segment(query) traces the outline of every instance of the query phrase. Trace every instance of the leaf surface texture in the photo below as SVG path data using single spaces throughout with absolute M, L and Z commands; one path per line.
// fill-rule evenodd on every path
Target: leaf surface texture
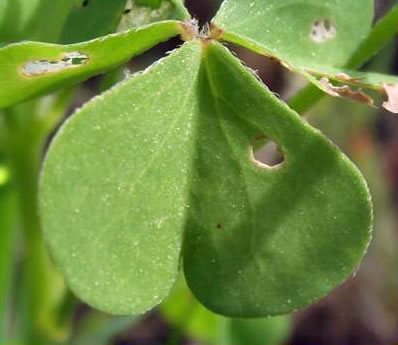
M 365 252 L 369 242 L 372 218 L 369 192 L 361 175 L 351 162 L 319 132 L 311 127 L 267 89 L 219 43 L 193 40 L 140 75 L 135 76 L 84 106 L 61 128 L 47 155 L 41 182 L 41 209 L 45 236 L 55 258 L 74 291 L 92 306 L 113 313 L 140 313 L 160 302 L 168 293 L 176 278 L 181 254 L 187 283 L 196 297 L 208 308 L 219 314 L 237 317 L 257 317 L 291 312 L 325 295 L 352 272 Z M 272 168 L 259 163 L 252 156 L 251 148 L 257 139 L 265 137 L 276 142 L 284 157 L 283 164 Z

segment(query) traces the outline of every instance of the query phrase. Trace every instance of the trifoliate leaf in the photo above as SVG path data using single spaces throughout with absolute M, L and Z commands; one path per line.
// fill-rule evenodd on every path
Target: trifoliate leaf
M 181 250 L 185 275 L 192 292 L 206 307 L 219 314 L 237 317 L 257 317 L 290 312 L 323 296 L 340 283 L 356 268 L 369 243 L 372 217 L 369 192 L 361 175 L 349 160 L 321 134 L 306 123 L 268 90 L 220 44 L 204 39 L 187 43 L 179 50 L 146 71 L 90 102 L 62 127 L 47 155 L 41 183 L 41 209 L 45 237 L 59 266 L 73 290 L 91 305 L 112 313 L 139 313 L 155 305 L 167 295 L 176 277 Z M 275 141 L 284 157 L 283 163 L 271 168 L 255 159 L 252 148 L 257 139 L 265 137 Z

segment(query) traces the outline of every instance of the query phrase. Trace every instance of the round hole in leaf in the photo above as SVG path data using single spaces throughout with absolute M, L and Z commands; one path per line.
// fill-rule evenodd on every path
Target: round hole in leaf
M 283 164 L 284 160 L 282 153 L 282 151 L 274 141 L 270 140 L 264 136 L 260 136 L 255 139 L 249 147 L 249 154 L 250 160 L 258 166 L 264 168 L 275 168 L 279 167 Z

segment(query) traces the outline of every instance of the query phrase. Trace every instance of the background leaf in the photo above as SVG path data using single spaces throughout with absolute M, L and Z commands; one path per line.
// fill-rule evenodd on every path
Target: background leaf
M 168 322 L 178 329 L 179 335 L 185 335 L 198 341 L 214 344 L 224 344 L 226 339 L 225 330 L 227 319 L 208 310 L 203 305 L 199 303 L 189 290 L 184 280 L 181 279 L 169 297 L 161 304 L 160 309 L 161 312 Z M 173 339 L 177 344 L 177 339 Z
M 121 18 L 125 6 L 126 0 L 74 0 L 75 4 L 65 22 L 60 40 L 60 43 L 67 44 L 90 40 L 100 36 L 104 36 L 115 32 Z
M 184 270 L 188 285 L 199 300 L 208 308 L 220 314 L 237 317 L 255 317 L 287 313 L 304 306 L 325 295 L 352 272 L 368 247 L 372 222 L 369 192 L 361 175 L 349 160 L 321 134 L 306 124 L 271 93 L 224 48 L 217 44 L 209 44 L 205 53 L 200 78 L 200 105 L 196 133 L 200 139 L 194 159 L 192 173 L 191 201 L 184 244 Z M 250 157 L 250 146 L 258 136 L 266 136 L 277 143 L 284 157 L 282 165 L 272 169 L 262 165 Z
M 73 291 L 89 304 L 101 310 L 117 314 L 139 314 L 160 302 L 167 295 L 177 276 L 184 225 L 190 162 L 192 154 L 192 125 L 193 107 L 197 103 L 192 82 L 198 72 L 200 57 L 200 46 L 197 42 L 185 46 L 146 71 L 115 87 L 89 103 L 64 125 L 52 144 L 44 165 L 40 192 L 42 220 L 45 238 L 56 261 Z
M 180 19 L 182 19 L 187 20 L 191 18 L 191 16 L 184 4 L 185 1 L 183 0 L 169 0 L 174 3 L 175 7 L 176 15 Z
M 273 345 L 281 343 L 288 337 L 291 324 L 289 316 L 280 316 L 269 318 L 243 319 L 237 319 L 227 318 L 213 313 L 200 304 L 191 293 L 185 283 L 181 281 L 171 295 L 164 301 L 160 307 L 163 315 L 167 320 L 183 334 L 200 342 L 223 345 L 249 344 L 252 345 Z M 177 339 L 173 339 L 176 344 Z
M 31 40 L 47 42 L 58 42 L 62 29 L 71 10 L 75 2 L 74 0 L 2 0 L 0 3 L 0 44 L 10 43 L 25 40 Z
M 10 45 L 0 50 L 0 84 L 7 86 L 0 89 L 0 108 L 7 107 L 26 99 L 44 94 L 57 89 L 78 83 L 92 76 L 113 68 L 126 62 L 130 58 L 179 33 L 179 23 L 174 21 L 165 21 L 125 32 L 108 36 L 87 42 L 69 45 L 58 45 L 35 42 L 26 42 Z

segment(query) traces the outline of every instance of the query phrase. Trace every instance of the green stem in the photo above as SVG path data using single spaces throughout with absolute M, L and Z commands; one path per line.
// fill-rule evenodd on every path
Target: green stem
M 398 6 L 394 6 L 389 12 L 380 19 L 372 29 L 367 37 L 352 56 L 344 68 L 355 69 L 360 67 L 371 58 L 379 51 L 395 36 L 398 31 Z M 299 91 L 299 92 L 289 99 L 288 103 L 290 107 L 299 113 L 302 114 L 309 110 L 314 105 L 326 95 L 315 86 L 311 84 Z
M 74 335 L 67 343 L 69 345 L 108 344 L 112 338 L 124 331 L 134 323 L 140 320 L 134 316 L 113 316 L 95 311 L 96 310 L 91 310 L 79 324 L 79 326 Z
M 110 71 L 103 75 L 103 77 L 99 87 L 99 93 L 101 93 L 109 89 L 117 83 L 123 79 L 123 71 L 126 65 L 122 65 Z
M 17 179 L 19 182 L 19 197 L 22 220 L 22 226 L 24 231 L 25 247 L 25 259 L 24 274 L 25 280 L 26 296 L 29 296 L 26 303 L 27 309 L 26 311 L 27 319 L 25 323 L 26 326 L 27 340 L 34 341 L 39 341 L 43 339 L 40 329 L 41 309 L 41 305 L 47 298 L 46 293 L 47 281 L 47 277 L 46 273 L 48 264 L 45 249 L 41 240 L 40 225 L 38 215 L 37 187 L 40 152 L 33 143 L 30 150 L 24 150 L 18 158 L 15 167 L 18 172 Z
M 356 69 L 360 67 L 369 60 L 378 52 L 390 42 L 393 37 L 398 33 L 398 5 L 395 5 L 392 9 L 379 20 L 372 29 L 367 37 L 362 43 L 357 50 L 351 57 L 345 67 L 351 69 Z
M 6 316 L 5 316 L 10 294 L 10 289 L 14 265 L 13 258 L 13 252 L 15 236 L 15 232 L 17 225 L 17 219 L 15 187 L 12 183 L 7 183 L 9 184 L 0 186 L 0 227 L 1 231 L 0 236 L 1 245 L 0 258 L 0 339 L 6 339 L 6 333 L 4 329 Z
M 33 135 L 34 131 L 20 131 L 21 128 L 13 117 L 20 115 L 9 110 L 5 115 L 5 119 L 8 132 L 8 143 L 7 152 L 12 165 L 14 178 L 15 178 L 19 209 L 24 238 L 24 270 L 23 275 L 24 279 L 23 283 L 25 290 L 23 294 L 24 303 L 24 317 L 22 321 L 23 333 L 22 340 L 25 344 L 29 341 L 41 341 L 42 337 L 39 331 L 40 310 L 41 304 L 46 297 L 46 285 L 45 268 L 46 262 L 45 253 L 41 239 L 40 228 L 38 214 L 37 191 L 37 184 L 41 150 L 41 141 Z M 30 125 L 34 128 L 33 114 L 22 114 L 27 117 Z
M 308 85 L 300 90 L 287 101 L 288 105 L 299 114 L 303 115 L 313 106 L 325 96 L 325 93 L 316 86 L 312 84 Z
M 6 150 L 13 172 L 18 200 L 20 218 L 24 239 L 23 289 L 19 303 L 22 307 L 21 332 L 21 342 L 28 345 L 44 343 L 48 344 L 49 340 L 62 336 L 62 331 L 60 331 L 54 313 L 60 301 L 58 297 L 63 295 L 64 291 L 59 283 L 59 277 L 52 266 L 42 239 L 39 216 L 38 195 L 38 184 L 42 153 L 45 142 L 49 134 L 65 112 L 66 106 L 73 94 L 70 90 L 64 90 L 55 96 L 50 96 L 44 100 L 36 100 L 24 103 L 5 111 L 4 118 L 6 133 Z

